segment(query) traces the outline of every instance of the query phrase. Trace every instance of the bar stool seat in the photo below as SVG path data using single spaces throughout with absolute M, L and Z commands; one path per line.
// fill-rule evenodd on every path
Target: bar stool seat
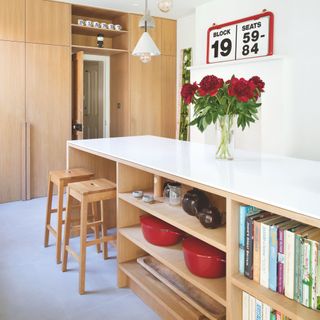
M 108 242 L 115 241 L 116 235 L 106 236 L 106 222 L 104 218 L 104 206 L 103 201 L 116 198 L 116 184 L 106 179 L 96 179 L 94 180 L 85 181 L 68 184 L 67 204 L 64 241 L 63 250 L 63 261 L 62 270 L 64 273 L 67 269 L 68 256 L 69 252 L 80 264 L 79 281 L 79 293 L 82 294 L 85 292 L 85 281 L 86 259 L 86 247 L 103 243 L 104 258 L 108 257 L 107 246 Z M 80 215 L 80 254 L 76 253 L 69 244 L 71 229 L 79 227 L 77 226 L 71 226 L 71 222 L 70 205 L 73 198 L 79 201 L 81 206 Z M 100 220 L 88 221 L 88 205 L 93 203 L 93 208 L 96 212 L 96 204 L 100 202 L 101 217 Z M 99 235 L 95 240 L 87 241 L 87 229 L 93 226 L 97 226 L 102 228 L 101 236 Z
M 56 237 L 56 262 L 57 264 L 61 263 L 61 249 L 62 237 L 63 213 L 66 210 L 63 206 L 63 202 L 64 188 L 70 183 L 72 183 L 90 179 L 94 176 L 93 172 L 86 169 L 80 168 L 75 168 L 73 169 L 50 171 L 48 179 L 48 196 L 46 214 L 44 246 L 48 247 L 50 233 Z M 58 191 L 58 203 L 57 208 L 52 208 L 53 188 L 56 184 Z M 57 226 L 55 230 L 51 224 L 51 217 L 52 213 L 57 213 Z

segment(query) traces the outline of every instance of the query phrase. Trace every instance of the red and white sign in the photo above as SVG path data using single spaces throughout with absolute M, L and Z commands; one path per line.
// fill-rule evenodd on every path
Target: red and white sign
M 214 26 L 208 29 L 207 38 L 207 63 L 214 63 L 233 60 L 242 59 L 265 56 L 273 54 L 273 42 L 274 16 L 272 12 L 265 12 L 261 14 Z

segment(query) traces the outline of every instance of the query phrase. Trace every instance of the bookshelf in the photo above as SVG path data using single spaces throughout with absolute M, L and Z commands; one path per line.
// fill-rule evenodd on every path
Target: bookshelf
M 95 162 L 103 166 L 102 158 L 117 162 L 116 176 L 117 181 L 118 273 L 118 287 L 129 287 L 164 318 L 170 305 L 169 300 L 158 293 L 156 285 L 144 279 L 144 271 L 135 259 L 149 254 L 215 300 L 224 308 L 226 315 L 221 315 L 220 319 L 240 320 L 242 312 L 242 296 L 244 291 L 260 301 L 281 312 L 292 320 L 311 320 L 320 319 L 320 312 L 305 307 L 297 302 L 264 287 L 258 283 L 239 274 L 239 211 L 242 204 L 249 205 L 313 226 L 320 227 L 320 219 L 316 217 L 316 212 L 309 204 L 297 206 L 297 210 L 290 209 L 290 196 L 283 195 L 289 206 L 278 206 L 268 191 L 269 197 L 251 197 L 230 188 L 221 187 L 217 182 L 219 176 L 231 170 L 237 172 L 237 162 L 227 163 L 218 162 L 217 176 L 212 175 L 216 167 L 212 160 L 206 169 L 210 166 L 211 171 L 209 179 L 213 181 L 212 186 L 204 182 L 209 174 L 199 176 L 205 166 L 202 159 L 206 159 L 205 155 L 211 155 L 211 146 L 208 146 L 208 153 L 201 153 L 206 146 L 191 144 L 194 151 L 184 149 L 188 144 L 171 140 L 152 137 L 130 137 L 106 142 L 102 140 L 90 147 L 90 141 L 69 142 L 69 164 L 87 167 L 96 171 Z M 227 258 L 227 273 L 225 278 L 212 280 L 196 277 L 189 272 L 184 263 L 180 244 L 165 248 L 152 245 L 145 240 L 141 232 L 139 216 L 146 213 L 153 215 L 210 244 L 226 252 Z M 130 196 L 133 190 L 142 190 L 149 191 L 156 190 L 155 177 L 161 181 L 172 180 L 182 183 L 184 190 L 195 187 L 206 192 L 222 211 L 226 211 L 226 225 L 213 230 L 203 228 L 195 218 L 188 215 L 179 207 L 171 207 L 165 203 L 161 197 L 156 197 L 155 204 L 147 204 Z M 189 158 L 197 162 L 196 166 L 187 166 L 187 174 L 179 167 L 171 167 L 171 163 L 176 163 L 174 157 L 174 145 L 182 153 L 177 155 L 185 160 L 185 154 L 189 151 Z M 159 165 L 160 154 L 166 154 L 170 149 L 170 161 L 163 160 Z M 171 309 L 169 319 L 181 319 Z M 244 178 L 243 162 L 239 161 L 241 168 L 241 178 Z M 250 175 L 254 162 L 250 159 Z M 83 153 L 86 153 L 86 161 L 82 162 Z M 311 214 L 302 214 L 305 206 L 305 211 Z M 313 190 L 310 195 L 311 200 L 314 195 Z M 153 156 L 148 155 L 153 149 Z M 268 171 L 268 177 L 273 174 Z M 304 194 L 304 200 L 309 198 Z M 261 162 L 256 163 L 260 168 Z M 293 165 L 292 170 L 297 171 Z

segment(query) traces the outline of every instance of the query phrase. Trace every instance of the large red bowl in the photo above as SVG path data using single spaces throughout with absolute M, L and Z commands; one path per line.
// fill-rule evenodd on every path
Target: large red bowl
M 183 250 L 185 262 L 187 266 L 191 273 L 200 277 L 209 278 L 217 278 L 224 277 L 226 273 L 226 260 L 224 252 L 202 241 L 192 237 L 188 237 L 183 242 Z
M 155 245 L 162 246 L 170 246 L 175 244 L 179 242 L 182 238 L 182 231 L 163 221 L 157 218 L 150 215 L 144 215 L 140 217 L 143 234 L 146 240 L 151 243 Z

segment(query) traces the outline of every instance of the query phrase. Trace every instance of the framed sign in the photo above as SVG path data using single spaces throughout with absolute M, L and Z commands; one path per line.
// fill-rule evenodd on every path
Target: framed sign
M 261 14 L 214 26 L 208 29 L 207 38 L 207 63 L 214 63 L 226 61 L 250 58 L 265 56 L 273 54 L 273 43 L 274 21 L 274 16 L 272 12 L 265 12 Z

